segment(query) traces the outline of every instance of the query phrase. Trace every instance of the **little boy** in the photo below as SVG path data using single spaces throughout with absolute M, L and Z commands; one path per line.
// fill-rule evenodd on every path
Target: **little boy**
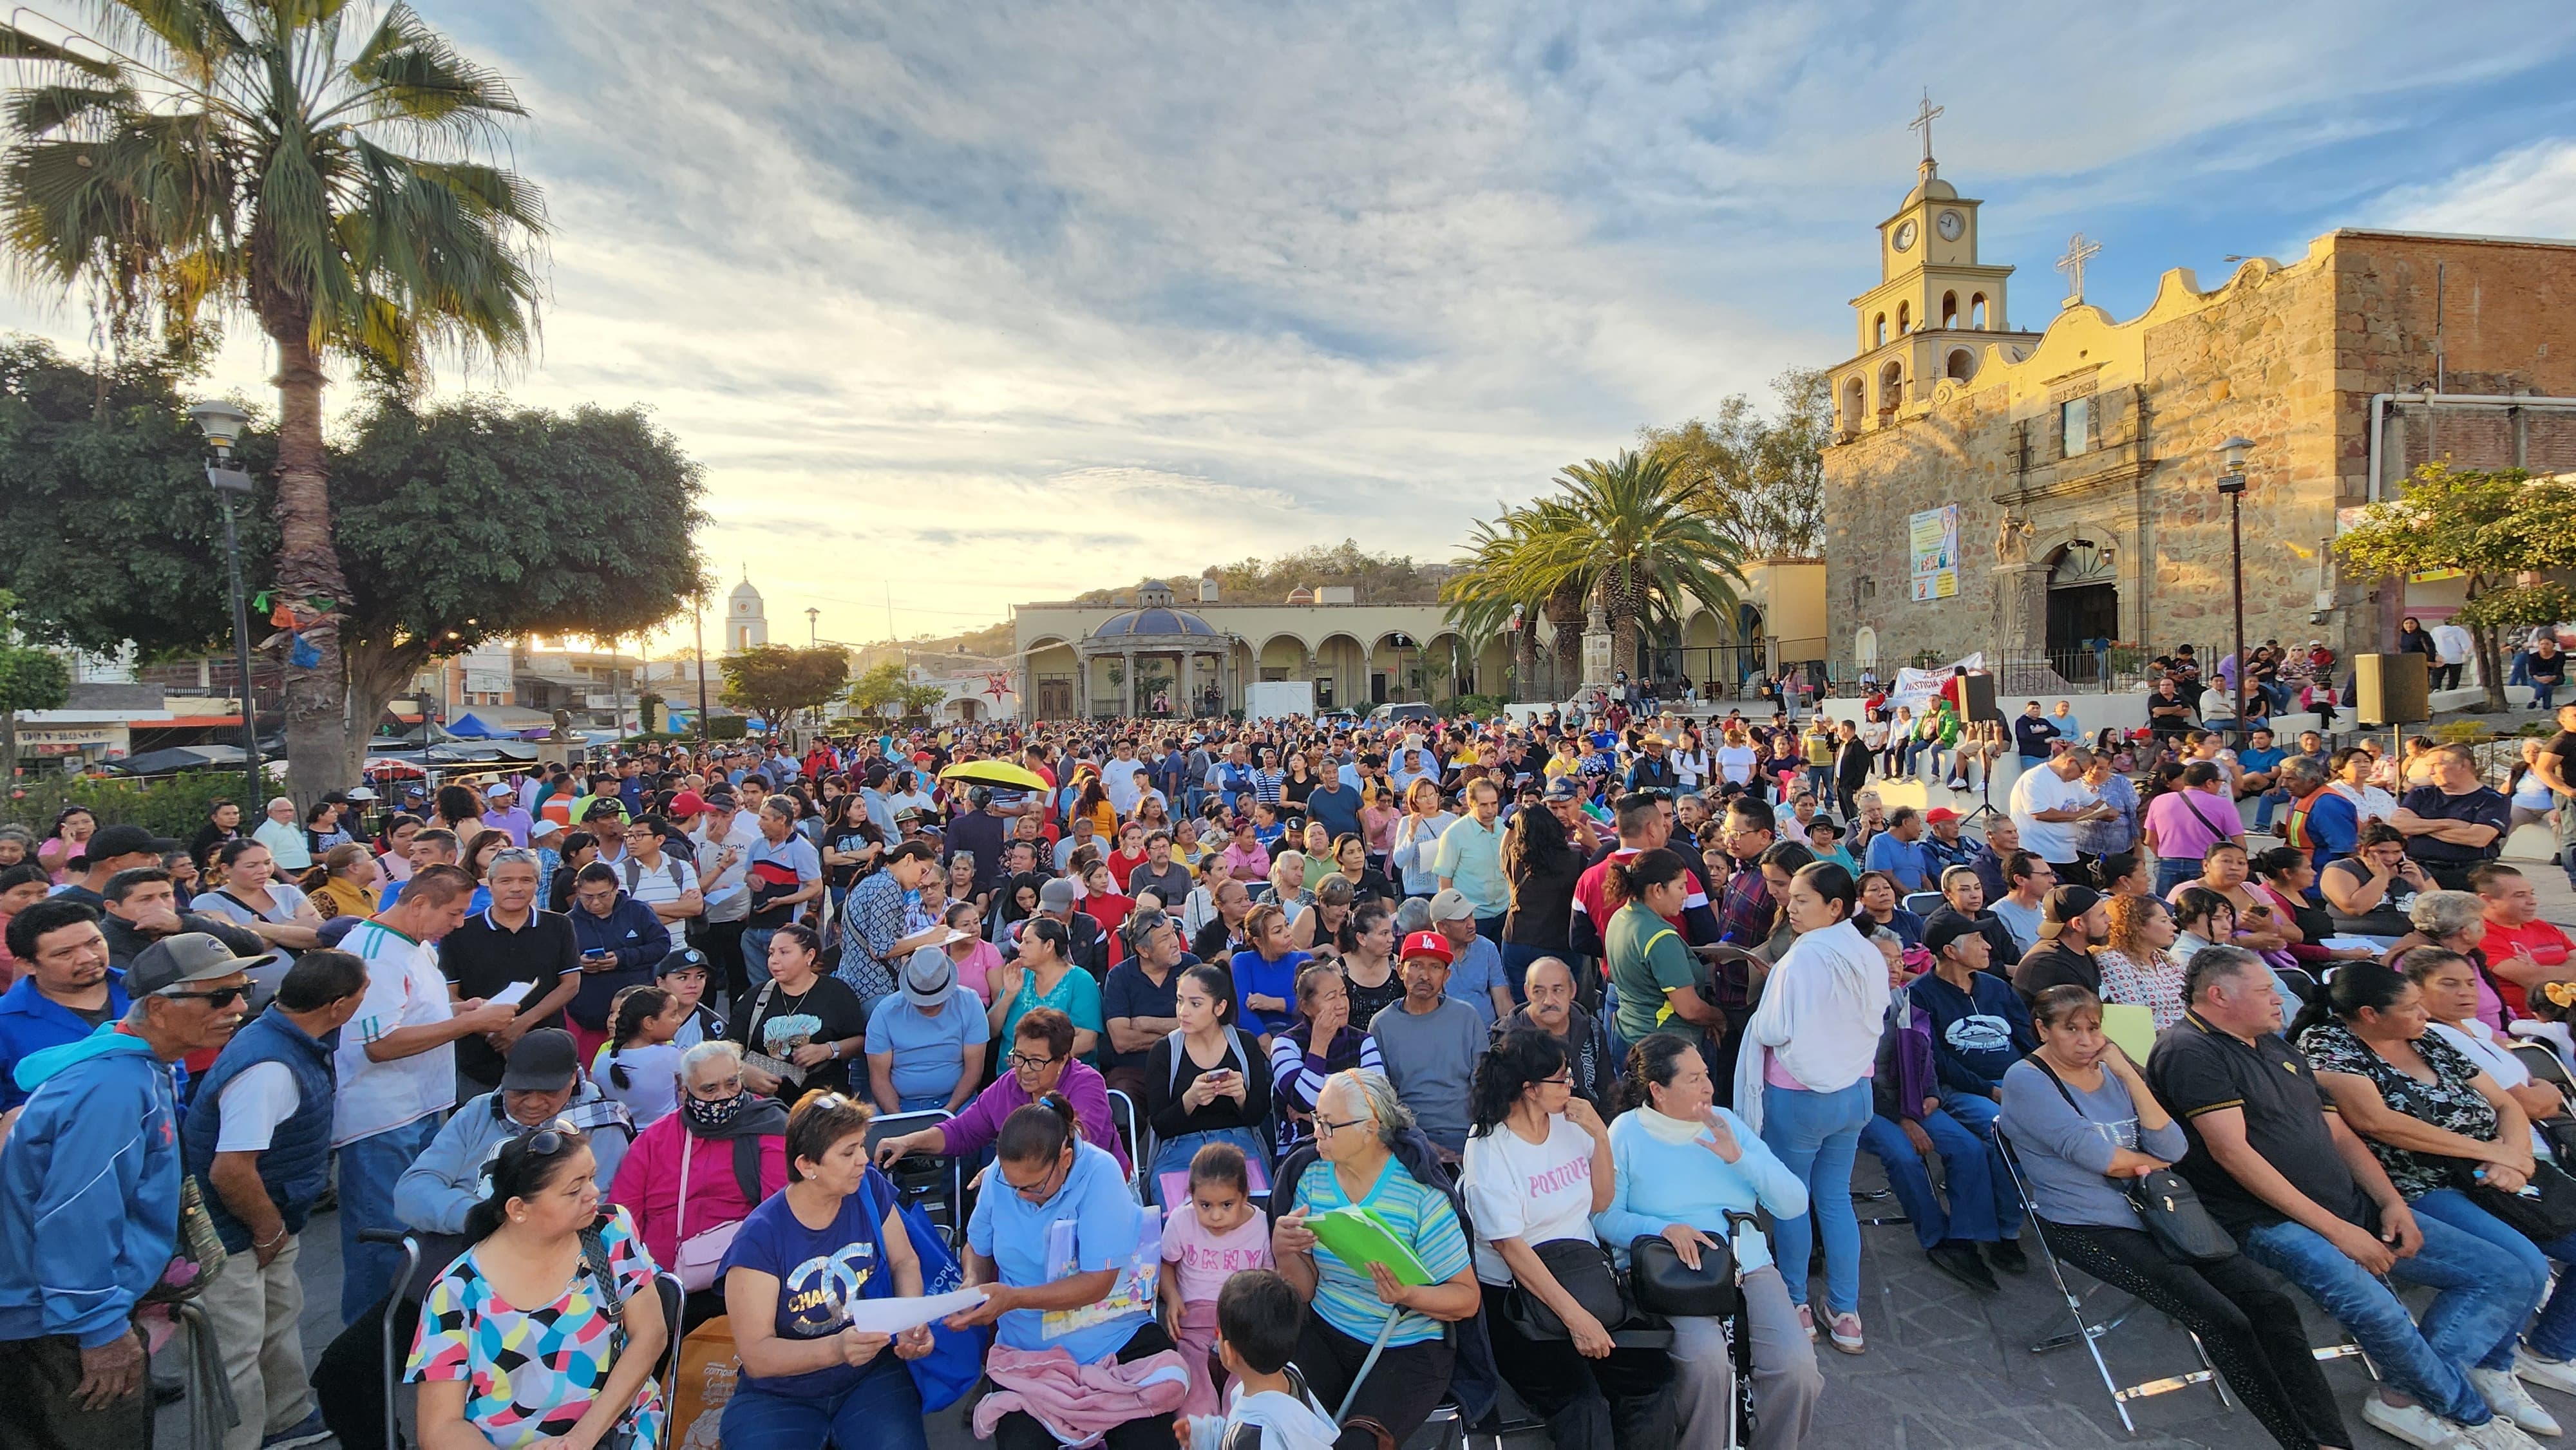
M 1228 1279 L 1217 1300 L 1217 1356 L 1236 1382 L 1228 1397 L 1232 1405 L 1225 1417 L 1199 1416 L 1182 1420 L 1180 1442 L 1188 1450 L 1330 1450 L 1340 1435 L 1326 1410 L 1314 1398 L 1291 1363 L 1306 1309 L 1288 1282 L 1273 1270 L 1246 1270 Z M 1351 1426 L 1376 1429 L 1380 1447 L 1390 1444 L 1389 1436 L 1366 1420 L 1355 1419 Z

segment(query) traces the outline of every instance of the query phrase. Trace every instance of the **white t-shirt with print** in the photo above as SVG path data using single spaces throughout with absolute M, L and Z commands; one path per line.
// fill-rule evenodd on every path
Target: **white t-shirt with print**
M 248 1066 L 231 1078 L 220 1095 L 221 1123 L 216 1152 L 264 1152 L 271 1146 L 276 1129 L 299 1109 L 302 1099 L 291 1070 L 283 1062 L 267 1061 Z
M 350 931 L 340 946 L 366 961 L 369 982 L 357 1013 L 343 1029 L 335 1060 L 337 1083 L 332 1147 L 336 1148 L 453 1108 L 456 1100 L 455 1053 L 452 1042 L 406 1057 L 377 1063 L 367 1056 L 366 1046 L 403 1027 L 442 1023 L 452 1019 L 448 984 L 438 966 L 435 949 L 371 920 Z
M 1473 1253 L 1477 1277 L 1486 1284 L 1507 1285 L 1514 1281 L 1510 1270 L 1491 1240 L 1516 1237 L 1533 1247 L 1559 1239 L 1591 1239 L 1593 1138 L 1561 1115 L 1550 1120 L 1549 1137 L 1541 1144 L 1529 1144 L 1506 1124 L 1466 1140 L 1460 1183 L 1477 1232 Z

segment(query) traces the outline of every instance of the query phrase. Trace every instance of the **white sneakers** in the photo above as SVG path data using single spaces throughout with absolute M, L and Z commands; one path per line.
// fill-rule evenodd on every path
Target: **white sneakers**
M 2391 1405 L 2375 1392 L 2364 1396 L 2361 1417 L 2365 1423 L 2419 1450 L 2538 1450 L 2537 1444 L 2500 1411 L 2484 1424 L 2469 1427 L 2445 1420 L 2418 1403 L 2400 1408 Z
M 2468 1379 L 2496 1416 L 2510 1420 L 2529 1434 L 2555 1436 L 2561 1433 L 2559 1424 L 2523 1387 L 2517 1376 L 2522 1352 L 2517 1348 L 2517 1368 L 2511 1371 L 2471 1367 L 2467 1372 Z
M 2514 1369 L 2515 1375 L 2525 1382 L 2576 1396 L 2576 1362 L 2547 1360 L 2536 1356 L 2525 1347 L 2518 1347 Z
M 2451 1426 L 2455 1444 L 2468 1450 L 2539 1450 L 2536 1442 L 2502 1413 L 2498 1413 L 2482 1424 L 2474 1426 L 2461 1425 Z

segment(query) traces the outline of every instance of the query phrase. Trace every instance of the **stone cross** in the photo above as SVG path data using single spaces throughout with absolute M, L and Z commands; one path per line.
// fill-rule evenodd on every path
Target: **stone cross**
M 2067 253 L 2055 262 L 2055 268 L 2069 275 L 2070 291 L 2062 306 L 2071 307 L 2081 304 L 2084 298 L 2084 272 L 2087 261 L 2101 250 L 2100 244 L 2088 241 L 2080 231 L 2072 235 Z
M 1928 166 L 1933 163 L 1932 144 L 1932 121 L 1945 113 L 1945 109 L 1931 104 L 1926 87 L 1917 117 L 1909 124 L 1909 129 L 1918 129 L 1923 133 L 1924 151 L 1923 163 Z

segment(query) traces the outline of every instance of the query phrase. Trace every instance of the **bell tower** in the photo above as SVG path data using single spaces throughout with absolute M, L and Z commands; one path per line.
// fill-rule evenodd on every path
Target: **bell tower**
M 1929 402 L 1933 385 L 1944 378 L 1972 379 L 1988 334 L 2015 334 L 2008 323 L 2007 282 L 2014 268 L 1979 261 L 1979 201 L 1961 197 L 1954 186 L 1940 177 L 1931 144 L 1932 122 L 1944 112 L 1929 101 L 1928 91 L 1910 127 L 1924 134 L 1917 183 L 1893 214 L 1878 225 L 1880 282 L 1852 300 L 1856 324 L 1856 355 L 1834 373 L 1838 434 L 1846 438 L 1889 423 Z

